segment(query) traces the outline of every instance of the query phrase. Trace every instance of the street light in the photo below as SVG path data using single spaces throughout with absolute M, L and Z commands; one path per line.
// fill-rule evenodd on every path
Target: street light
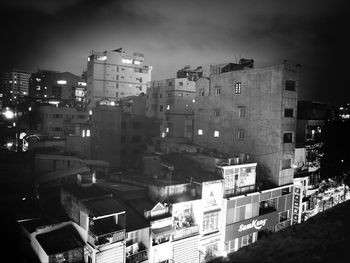
M 5 117 L 7 119 L 13 119 L 15 117 L 15 113 L 7 107 L 6 107 L 4 112 L 2 113 Z

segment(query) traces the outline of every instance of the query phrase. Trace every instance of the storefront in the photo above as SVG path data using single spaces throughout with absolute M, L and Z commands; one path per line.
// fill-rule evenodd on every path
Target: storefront
M 279 216 L 278 212 L 276 211 L 270 213 L 255 217 L 245 220 L 226 226 L 226 230 L 225 241 L 229 246 L 229 252 L 233 252 L 244 246 L 254 243 L 257 239 L 259 231 L 263 231 L 271 228 L 278 224 Z

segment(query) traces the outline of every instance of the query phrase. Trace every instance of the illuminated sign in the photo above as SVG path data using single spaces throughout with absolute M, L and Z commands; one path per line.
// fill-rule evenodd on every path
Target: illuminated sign
M 63 85 L 67 84 L 67 81 L 65 80 L 59 80 L 58 79 L 57 84 L 62 84 Z
M 83 89 L 76 89 L 75 92 L 75 96 L 78 97 L 84 97 L 85 95 L 85 93 Z
M 276 211 L 256 217 L 239 222 L 232 224 L 226 226 L 226 230 L 225 241 L 229 241 L 239 237 L 241 237 L 258 231 L 272 227 L 278 224 L 278 211 Z
M 86 86 L 88 84 L 85 82 L 78 82 L 78 86 Z
M 267 219 L 259 220 L 256 219 L 251 222 L 252 223 L 246 224 L 241 224 L 239 227 L 238 231 L 240 232 L 245 231 L 249 229 L 254 228 L 257 230 L 260 230 L 264 225 L 265 227 Z

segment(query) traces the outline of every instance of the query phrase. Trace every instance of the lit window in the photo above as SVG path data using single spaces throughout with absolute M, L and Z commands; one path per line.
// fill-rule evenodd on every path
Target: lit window
M 87 58 L 88 62 L 90 61 L 90 57 Z
M 44 97 L 46 98 L 47 96 L 45 93 Z
M 244 130 L 239 130 L 237 134 L 237 136 L 239 140 L 243 140 L 245 138 L 245 134 Z
M 203 130 L 202 129 L 198 129 L 198 135 L 201 135 L 199 136 L 203 135 Z
M 192 102 L 195 103 L 195 99 L 193 99 Z
M 99 61 L 103 61 L 107 60 L 107 56 L 97 56 L 97 60 Z
M 166 134 L 165 132 L 162 132 L 162 138 L 164 138 Z
M 214 131 L 214 137 L 219 137 L 219 131 Z
M 167 133 L 169 133 L 169 127 L 167 127 L 166 130 Z
M 244 118 L 245 116 L 245 107 L 239 107 L 239 116 L 240 118 Z
M 88 84 L 85 82 L 78 82 L 78 86 L 86 86 Z
M 41 78 L 36 78 L 36 81 L 39 82 L 41 81 Z
M 132 64 L 132 60 L 130 59 L 124 59 L 123 57 L 122 62 L 123 63 L 128 64 Z
M 41 90 L 41 87 L 40 86 L 36 86 L 36 90 L 39 91 Z
M 221 88 L 215 88 L 215 96 L 220 96 L 221 92 Z
M 283 138 L 283 143 L 292 143 L 293 139 L 293 133 L 284 133 Z
M 139 65 L 141 64 L 141 61 L 135 60 L 134 59 L 134 64 Z
M 252 233 L 250 234 L 249 234 L 245 236 L 242 237 L 241 247 L 242 245 L 242 247 L 245 246 L 252 244 L 253 240 L 253 233 Z
M 33 109 L 30 107 L 29 106 L 28 111 L 31 111 Z
M 241 83 L 239 82 L 237 83 L 235 83 L 235 94 L 241 94 Z
M 82 137 L 85 137 L 85 130 L 82 130 Z
M 57 84 L 62 84 L 63 85 L 67 84 L 67 81 L 65 80 L 59 80 L 58 79 Z
M 88 130 L 90 129 L 86 130 L 86 137 L 90 137 L 90 130 Z
M 170 110 L 170 104 L 169 106 L 168 104 L 166 109 L 169 110 Z

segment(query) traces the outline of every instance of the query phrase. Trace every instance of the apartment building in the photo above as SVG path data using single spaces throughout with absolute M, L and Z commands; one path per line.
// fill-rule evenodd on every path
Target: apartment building
M 242 59 L 238 64 L 232 63 L 211 66 L 209 78 L 201 78 L 196 83 L 196 95 L 194 107 L 194 129 L 193 140 L 195 144 L 225 152 L 239 152 L 250 153 L 251 159 L 259 164 L 258 177 L 266 177 L 277 186 L 293 183 L 293 165 L 295 143 L 297 100 L 297 95 L 299 84 L 299 67 L 286 62 L 274 66 L 259 68 L 254 68 L 253 60 L 246 60 Z
M 54 99 L 60 102 L 64 105 L 68 105 L 69 107 L 84 108 L 86 103 L 86 88 L 87 84 L 85 80 L 81 77 L 73 74 L 69 72 L 60 72 L 48 70 L 40 70 L 30 76 L 30 84 L 29 95 L 34 99 L 43 101 L 52 100 Z
M 151 79 L 151 73 L 152 67 L 144 64 L 145 62 L 144 54 L 136 52 L 132 53 L 127 53 L 122 48 L 114 50 L 100 52 L 94 51 L 88 56 L 87 71 L 87 89 L 88 107 L 91 108 L 95 107 L 98 101 L 105 99 L 115 102 L 120 98 L 146 93 L 146 85 Z
M 174 78 L 157 81 L 152 81 L 149 88 L 147 89 L 146 116 L 156 118 L 161 121 L 160 130 L 161 137 L 186 137 L 190 139 L 192 138 L 193 120 L 193 107 L 195 96 L 195 81 L 189 80 L 186 76 L 185 78 Z
M 13 69 L 15 70 L 1 73 L 0 94 L 0 108 L 4 108 L 4 107 L 13 105 L 18 102 L 19 102 L 21 97 L 22 98 L 29 95 L 29 83 L 30 73 L 20 70 Z

